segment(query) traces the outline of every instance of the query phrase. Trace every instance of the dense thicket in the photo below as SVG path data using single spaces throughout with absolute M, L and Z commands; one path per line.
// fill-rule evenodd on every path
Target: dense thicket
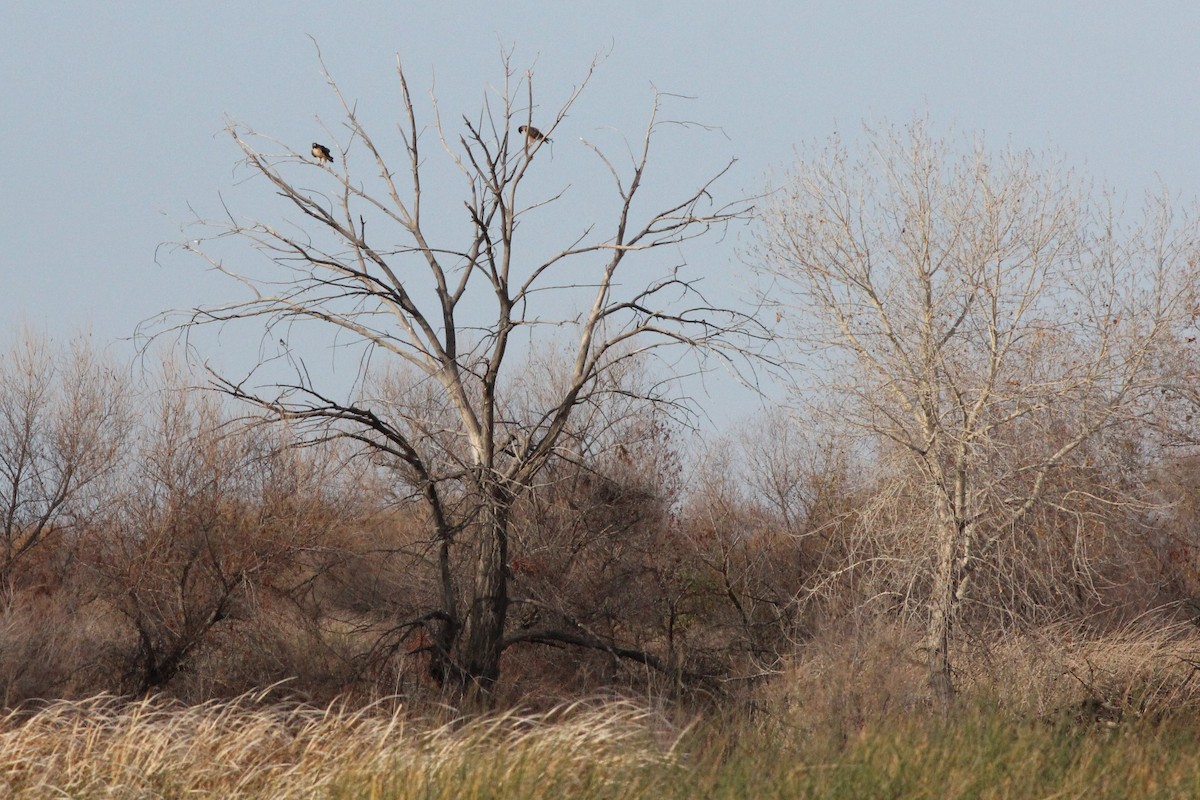
M 298 447 L 285 429 L 238 416 L 167 368 L 149 390 L 131 387 L 128 373 L 78 346 L 66 352 L 36 341 L 5 357 L 0 375 L 8 393 L 0 408 L 0 468 L 12 558 L 0 609 L 0 687 L 8 704 L 32 698 L 157 691 L 196 701 L 274 685 L 276 693 L 312 699 L 400 694 L 413 699 L 439 697 L 442 690 L 429 674 L 429 631 L 416 621 L 438 590 L 422 506 L 396 488 L 386 467 L 338 443 Z M 889 657 L 916 664 L 921 658 L 919 628 L 909 617 L 929 588 L 908 566 L 921 537 L 910 529 L 920 502 L 900 462 L 780 413 L 754 420 L 726 438 L 702 444 L 648 407 L 609 427 L 595 445 L 551 464 L 538 484 L 514 509 L 510 573 L 514 613 L 503 656 L 501 697 L 548 700 L 607 689 L 716 700 L 751 697 L 750 689 L 823 651 L 866 652 L 886 629 Z M 1125 464 L 1096 463 L 1085 450 L 1056 475 L 1061 496 L 1076 496 L 1078 503 L 1041 508 L 997 546 L 1006 581 L 981 572 L 956 634 L 964 650 L 1001 633 L 1069 622 L 1080 632 L 1114 629 L 1143 614 L 1186 619 L 1195 612 L 1200 518 L 1194 499 L 1198 463 L 1142 443 Z M 1143 492 L 1141 504 L 1114 516 L 1094 490 L 1096 469 L 1118 469 Z M 58 380 L 63 363 L 106 382 Z M 470 552 L 455 551 L 450 569 L 471 570 Z M 102 393 L 110 404 L 101 418 L 93 410 Z M 40 380 L 42 391 L 11 394 Z

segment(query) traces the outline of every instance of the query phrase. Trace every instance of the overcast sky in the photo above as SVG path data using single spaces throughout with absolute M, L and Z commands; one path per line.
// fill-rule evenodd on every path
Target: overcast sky
M 193 208 L 207 215 L 219 210 L 219 197 L 238 197 L 238 151 L 222 130 L 229 117 L 302 148 L 338 125 L 335 102 L 322 81 L 310 35 L 343 88 L 376 121 L 396 119 L 395 57 L 401 56 L 416 92 L 435 86 L 444 115 L 476 114 L 487 87 L 498 83 L 500 46 L 514 46 L 514 65 L 534 68 L 540 100 L 555 106 L 582 78 L 593 56 L 607 54 L 587 92 L 556 137 L 554 160 L 565 170 L 581 138 L 614 132 L 639 137 L 649 109 L 651 87 L 696 98 L 672 107 L 672 114 L 720 127 L 718 132 L 665 142 L 655 191 L 688 190 L 698 175 L 739 159 L 724 187 L 730 197 L 758 191 L 772 170 L 786 167 L 797 144 L 859 129 L 864 120 L 899 122 L 927 113 L 938 128 L 985 132 L 990 143 L 1059 150 L 1088 175 L 1133 199 L 1163 184 L 1192 201 L 1200 178 L 1200 4 L 1180 2 L 781 2 L 737 3 L 698 0 L 645 3 L 507 2 L 496 3 L 306 2 L 66 2 L 3 0 L 0 5 L 0 102 L 0 320 L 0 346 L 7 346 L 22 321 L 62 339 L 83 328 L 124 354 L 137 323 L 163 310 L 217 299 L 232 289 L 161 243 L 182 239 Z M 746 231 L 686 252 L 688 260 L 717 283 L 738 274 Z

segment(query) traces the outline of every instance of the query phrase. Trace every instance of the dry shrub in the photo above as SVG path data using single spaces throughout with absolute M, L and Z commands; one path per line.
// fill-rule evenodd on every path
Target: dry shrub
M 777 720 L 806 734 L 843 738 L 859 730 L 869 722 L 925 707 L 928 703 L 927 667 L 919 652 L 920 632 L 883 618 L 828 626 L 801 647 L 782 673 L 756 693 L 756 704 Z
M 509 613 L 514 631 L 545 629 L 584 632 L 598 639 L 650 652 L 666 663 L 676 663 L 695 616 L 695 594 L 685 561 L 689 551 L 670 509 L 678 497 L 680 467 L 670 425 L 650 415 L 627 418 L 621 430 L 610 430 L 594 452 L 575 460 L 557 460 L 543 471 L 538 485 L 514 508 L 510 557 L 514 602 Z M 627 666 L 608 653 L 581 653 L 574 649 L 559 658 L 541 646 L 520 645 L 505 652 L 505 664 L 516 666 L 516 690 L 524 694 L 540 683 L 552 697 L 559 689 L 586 693 L 616 681 L 624 683 L 640 674 L 645 666 L 631 660 Z
M 233 630 L 250 621 L 259 610 L 258 599 L 277 585 L 290 585 L 298 573 L 297 554 L 320 543 L 329 528 L 341 522 L 345 504 L 333 450 L 297 450 L 286 431 L 232 418 L 213 397 L 195 393 L 182 386 L 182 377 L 168 372 L 156 406 L 143 423 L 126 485 L 105 515 L 93 520 L 81 555 L 90 583 L 126 640 L 120 683 L 107 689 L 142 693 L 170 688 L 193 700 L 208 699 L 207 691 L 239 682 L 240 676 L 209 673 L 222 660 L 207 657 L 225 640 L 238 639 Z
M 56 696 L 64 692 L 70 680 L 72 671 L 80 662 L 80 642 L 69 622 L 69 614 L 45 597 L 15 596 L 0 608 L 0 689 L 3 693 L 0 699 L 6 708 L 34 697 Z
M 552 698 L 606 689 L 650 694 L 711 691 L 715 684 L 728 689 L 727 679 L 755 675 L 775 669 L 782 655 L 791 651 L 796 595 L 804 569 L 803 542 L 807 516 L 825 497 L 806 496 L 807 508 L 788 506 L 794 519 L 746 489 L 738 477 L 746 471 L 728 457 L 729 441 L 686 462 L 687 443 L 681 441 L 679 429 L 651 415 L 630 416 L 606 433 L 605 445 L 577 459 L 554 462 L 543 474 L 543 480 L 519 505 L 515 514 L 512 565 L 515 602 L 510 613 L 515 631 L 551 627 L 579 631 L 652 655 L 666 670 L 600 650 L 510 648 L 505 655 L 505 672 L 513 695 L 525 699 L 540 691 Z M 785 478 L 796 484 L 809 478 L 808 467 L 797 468 Z
M 125 645 L 124 632 L 106 607 L 93 601 L 88 593 L 72 584 L 51 594 L 39 591 L 14 593 L 0 608 L 0 704 L 8 709 L 32 699 L 85 696 L 114 687 L 113 676 L 120 673 Z
M 957 669 L 965 697 L 986 698 L 1000 707 L 1022 715 L 1050 718 L 1063 715 L 1112 721 L 1133 717 L 1154 719 L 1178 712 L 1194 713 L 1200 706 L 1200 630 L 1190 623 L 1147 616 L 1119 628 L 1097 632 L 1077 623 L 1064 623 L 1026 631 L 1002 633 L 965 650 Z
M 317 627 L 309 617 L 290 604 L 275 603 L 269 608 L 257 607 L 233 624 L 217 627 L 204 647 L 198 651 L 171 688 L 171 695 L 190 702 L 230 699 L 271 686 L 269 697 L 320 703 L 348 694 L 353 687 L 353 671 L 350 665 L 354 655 L 364 644 L 349 637 L 335 638 Z
M 1020 718 L 1072 723 L 1114 723 L 1137 719 L 1158 720 L 1177 713 L 1194 714 L 1200 707 L 1200 630 L 1191 624 L 1146 616 L 1122 627 L 1098 631 L 1073 622 L 979 636 L 962 645 L 955 671 L 959 709 L 979 708 Z M 755 706 L 773 721 L 811 736 L 843 738 L 881 721 L 907 714 L 939 711 L 930 694 L 920 632 L 883 617 L 856 624 L 831 625 L 801 647 L 784 672 L 754 693 Z

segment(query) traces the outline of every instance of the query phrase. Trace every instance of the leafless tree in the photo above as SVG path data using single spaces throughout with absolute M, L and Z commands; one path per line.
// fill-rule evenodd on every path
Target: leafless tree
M 76 527 L 102 499 L 101 483 L 117 470 L 131 426 L 128 385 L 117 370 L 92 351 L 83 339 L 74 341 L 69 349 L 57 350 L 45 339 L 29 332 L 0 361 L 0 589 L 10 591 L 16 565 L 51 536 Z
M 993 155 L 977 140 L 964 149 L 933 136 L 921 120 L 906 129 L 867 130 L 861 154 L 852 155 L 837 137 L 795 167 L 768 213 L 756 255 L 771 283 L 781 331 L 793 346 L 797 390 L 873 441 L 882 466 L 896 455 L 913 481 L 890 483 L 891 504 L 908 503 L 914 516 L 904 530 L 924 602 L 929 676 L 935 695 L 947 700 L 952 694 L 950 640 L 953 622 L 980 566 L 995 567 L 998 542 L 1029 523 L 1035 511 L 1071 505 L 1060 479 L 1066 466 L 1096 457 L 1147 414 L 1158 399 L 1164 350 L 1196 320 L 1196 220 L 1152 199 L 1139 223 L 1128 226 L 1106 197 L 1098 199 L 1059 162 L 1009 150 Z M 1109 486 L 1073 492 L 1111 510 L 1132 497 Z
M 131 455 L 119 492 L 113 492 L 104 511 L 88 521 L 93 532 L 80 556 L 87 575 L 81 582 L 108 608 L 125 621 L 132 636 L 119 656 L 124 671 L 123 688 L 143 692 L 163 689 L 203 651 L 217 634 L 252 615 L 256 597 L 290 584 L 299 554 L 328 539 L 328 528 L 344 521 L 334 496 L 348 494 L 332 474 L 338 461 L 327 451 L 287 447 L 288 430 L 258 426 L 231 418 L 219 395 L 192 391 L 185 373 L 168 362 L 161 377 L 150 376 L 156 390 L 146 392 L 145 414 L 129 444 Z M 228 676 L 201 673 L 195 680 L 211 685 Z
M 503 84 L 490 90 L 478 115 L 449 125 L 434 98 L 432 124 L 422 123 L 403 68 L 397 65 L 402 116 L 400 160 L 367 127 L 327 71 L 327 83 L 342 107 L 344 135 L 331 141 L 332 166 L 234 123 L 228 129 L 253 175 L 263 179 L 300 219 L 277 224 L 229 218 L 213 223 L 215 234 L 184 246 L 247 289 L 247 298 L 191 311 L 180 328 L 237 323 L 256 325 L 278 353 L 242 379 L 212 373 L 221 389 L 315 439 L 347 436 L 371 451 L 424 506 L 441 596 L 439 605 L 400 626 L 428 636 L 432 675 L 439 681 L 489 693 L 499 675 L 501 650 L 521 637 L 507 637 L 509 512 L 550 460 L 571 455 L 562 446 L 573 417 L 629 390 L 607 380 L 629 362 L 684 354 L 731 359 L 752 332 L 747 315 L 709 303 L 678 259 L 681 245 L 746 215 L 746 203 L 714 204 L 712 189 L 731 164 L 655 212 L 645 208 L 653 140 L 673 121 L 662 118 L 663 94 L 654 93 L 648 126 L 624 167 L 584 140 L 612 181 L 617 212 L 608 223 L 578 220 L 565 245 L 545 246 L 562 231 L 562 220 L 539 227 L 579 176 L 557 178 L 568 187 L 548 196 L 525 186 L 531 177 L 553 171 L 548 137 L 566 147 L 566 118 L 586 85 L 586 78 L 553 113 L 539 114 L 532 71 L 519 73 L 503 55 Z M 290 343 L 306 322 L 331 333 L 360 359 L 355 387 L 343 392 L 313 376 Z M 569 342 L 569 368 L 561 375 L 526 373 L 529 342 Z M 215 240 L 232 236 L 268 257 L 264 268 L 255 268 L 243 252 L 226 256 Z M 433 171 L 438 151 L 463 180 L 459 198 L 445 201 L 444 174 Z M 650 403 L 679 403 L 661 381 L 639 396 Z M 543 381 L 542 406 L 529 408 L 522 384 Z M 474 568 L 460 581 L 454 553 L 471 551 Z M 536 122 L 544 139 L 517 133 Z M 282 363 L 291 367 L 288 379 L 271 372 Z M 563 631 L 560 640 L 575 643 L 579 635 Z M 584 185 L 582 191 L 597 195 L 603 186 Z M 539 642 L 555 638 L 555 631 L 541 631 Z

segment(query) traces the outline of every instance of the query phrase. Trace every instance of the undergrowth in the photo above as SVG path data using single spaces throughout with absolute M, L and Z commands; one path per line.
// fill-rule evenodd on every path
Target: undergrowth
M 689 713 L 669 704 L 610 699 L 579 702 L 535 713 L 511 709 L 468 718 L 445 708 L 412 709 L 394 698 L 367 706 L 280 704 L 266 693 L 190 706 L 158 696 L 135 701 L 107 695 L 20 708 L 0 716 L 0 798 L 332 798 L 505 800 L 654 798 L 863 798 L 1200 797 L 1200 735 L 1196 640 L 1184 627 L 1117 631 L 1105 639 L 1078 640 L 1052 629 L 1039 641 L 995 638 L 983 659 L 963 657 L 958 704 L 946 713 L 921 700 L 920 673 L 896 631 L 860 639 L 856 648 L 814 645 L 798 655 L 791 669 L 757 691 L 753 703 Z

